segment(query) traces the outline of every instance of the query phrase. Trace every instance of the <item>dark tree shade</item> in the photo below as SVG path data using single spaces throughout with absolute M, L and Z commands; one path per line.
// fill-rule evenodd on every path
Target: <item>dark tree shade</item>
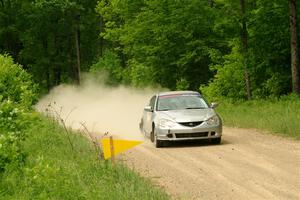
M 296 5 L 297 0 L 268 0 L 119 0 L 0 0 L 0 54 L 9 54 L 29 72 L 33 75 L 34 80 L 39 83 L 44 92 L 61 83 L 80 83 L 81 77 L 81 72 L 90 72 L 96 75 L 104 71 L 108 76 L 108 84 L 128 84 L 138 87 L 157 85 L 174 90 L 197 90 L 201 87 L 202 91 L 214 96 L 249 99 L 254 98 L 276 97 L 293 92 L 300 94 L 299 77 L 299 45 L 297 40 L 300 36 L 297 30 L 299 23 L 297 16 L 300 10 Z
M 290 39 L 291 47 L 291 63 L 292 83 L 292 88 L 294 93 L 300 94 L 300 90 L 299 73 L 299 66 L 298 49 L 297 30 L 297 17 L 296 0 L 291 0 L 289 1 L 290 9 L 290 23 L 291 41 Z

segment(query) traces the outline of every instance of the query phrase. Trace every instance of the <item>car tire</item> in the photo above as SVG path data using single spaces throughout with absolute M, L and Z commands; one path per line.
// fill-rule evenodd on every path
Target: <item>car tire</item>
M 211 142 L 213 143 L 211 144 L 220 144 L 221 142 L 221 137 L 217 138 L 213 138 Z
M 155 129 L 154 126 L 153 126 L 150 138 L 151 142 L 153 142 L 154 146 L 157 148 L 163 147 L 163 141 L 159 140 L 157 140 L 157 137 L 155 133 Z
M 145 133 L 143 125 L 143 121 L 142 118 L 140 123 L 139 124 L 140 132 L 145 138 L 146 136 L 146 131 Z
M 158 148 L 163 147 L 164 146 L 164 142 L 160 140 L 157 140 L 156 134 L 154 137 L 154 142 L 153 142 L 155 147 Z
M 150 140 L 153 144 L 154 142 L 154 131 L 152 129 L 152 132 L 150 134 Z
M 142 133 L 143 131 L 143 121 L 142 118 L 139 124 L 139 128 Z

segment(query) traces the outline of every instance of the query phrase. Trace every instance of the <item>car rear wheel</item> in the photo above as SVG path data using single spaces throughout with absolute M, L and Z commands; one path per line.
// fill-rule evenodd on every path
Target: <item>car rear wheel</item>
M 211 142 L 213 143 L 211 144 L 220 144 L 221 142 L 221 137 L 217 138 L 213 138 Z
M 139 128 L 142 133 L 143 131 L 143 121 L 142 118 L 139 124 Z
M 154 141 L 154 133 L 153 128 L 150 135 L 150 139 L 153 144 Z
M 144 135 L 145 136 L 146 136 L 146 132 L 144 130 L 143 124 L 143 120 L 142 118 L 139 124 L 140 132 L 140 133 Z

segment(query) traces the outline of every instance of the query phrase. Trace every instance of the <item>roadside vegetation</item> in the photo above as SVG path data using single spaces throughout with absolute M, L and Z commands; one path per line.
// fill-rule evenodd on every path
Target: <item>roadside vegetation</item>
M 136 173 L 119 163 L 113 167 L 109 161 L 98 160 L 97 153 L 89 141 L 79 133 L 73 133 L 67 136 L 65 130 L 58 125 L 56 121 L 43 117 L 36 113 L 31 113 L 31 118 L 26 121 L 26 130 L 23 130 L 26 136 L 22 144 L 21 152 L 24 154 L 22 164 L 6 166 L 5 171 L 0 174 L 0 199 L 105 199 L 168 199 L 167 195 L 157 187 L 153 186 L 150 181 L 139 177 Z M 71 139 L 72 144 L 74 148 L 71 147 L 67 137 Z
M 79 132 L 72 132 L 59 125 L 56 119 L 46 117 L 32 110 L 31 106 L 35 101 L 37 94 L 36 86 L 31 80 L 30 75 L 25 72 L 20 65 L 14 64 L 11 57 L 0 55 L 0 199 L 111 199 L 170 199 L 167 195 L 157 187 L 153 186 L 149 180 L 140 177 L 135 173 L 120 163 L 113 165 L 109 162 L 99 158 L 98 153 L 91 142 Z
M 278 99 L 274 98 L 274 99 L 243 101 L 234 101 L 226 99 L 220 100 L 219 101 L 220 104 L 217 110 L 220 114 L 226 126 L 238 127 L 247 128 L 252 128 L 264 130 L 268 132 L 291 137 L 298 139 L 300 139 L 300 116 L 299 112 L 300 104 L 300 100 L 298 96 L 294 95 L 287 96 L 283 96 Z
M 158 85 L 171 90 L 191 90 L 200 91 L 211 100 L 222 102 L 218 109 L 226 125 L 261 129 L 297 138 L 300 134 L 299 121 L 300 88 L 299 69 L 299 24 L 300 7 L 295 5 L 299 2 L 295 0 L 282 1 L 250 0 L 233 1 L 229 0 L 187 0 L 183 1 L 171 0 L 132 0 L 128 1 L 112 0 L 87 0 L 83 1 L 71 0 L 2 0 L 0 7 L 0 197 L 16 199 L 57 198 L 61 199 L 106 197 L 111 194 L 116 200 L 121 196 L 128 199 L 167 198 L 164 194 L 154 188 L 124 167 L 120 166 L 113 167 L 103 161 L 97 161 L 93 158 L 88 140 L 77 134 L 70 134 L 76 148 L 70 149 L 70 143 L 59 126 L 36 113 L 32 109 L 32 105 L 37 102 L 38 98 L 60 84 L 75 84 L 80 85 L 83 73 L 90 73 L 103 82 L 105 75 L 108 85 L 128 85 L 141 88 Z

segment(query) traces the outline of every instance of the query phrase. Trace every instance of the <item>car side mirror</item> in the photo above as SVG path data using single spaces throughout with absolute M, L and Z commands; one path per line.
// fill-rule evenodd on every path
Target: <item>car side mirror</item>
M 215 109 L 218 105 L 218 103 L 214 102 L 212 102 L 210 106 L 211 108 Z
M 146 106 L 145 105 L 144 110 L 148 112 L 153 112 L 152 107 L 150 106 Z

